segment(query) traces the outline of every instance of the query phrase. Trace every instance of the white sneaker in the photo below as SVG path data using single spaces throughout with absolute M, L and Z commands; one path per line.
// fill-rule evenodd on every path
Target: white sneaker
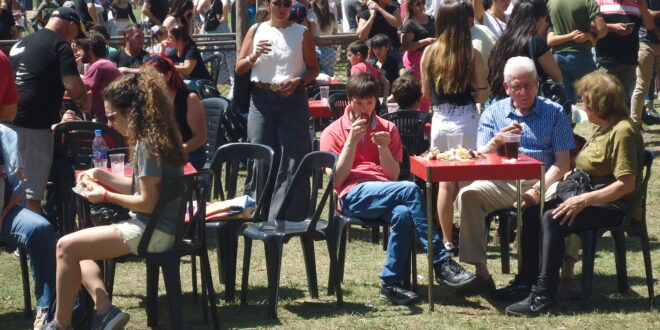
M 37 307 L 36 313 L 36 317 L 33 326 L 34 330 L 38 330 L 42 328 L 46 324 L 46 320 L 48 313 L 48 308 L 41 308 Z

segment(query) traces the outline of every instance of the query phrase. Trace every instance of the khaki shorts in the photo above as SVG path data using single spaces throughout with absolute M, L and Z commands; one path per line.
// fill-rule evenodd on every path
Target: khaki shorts
M 146 224 L 133 216 L 131 219 L 119 222 L 111 225 L 122 237 L 124 241 L 130 248 L 134 254 L 138 254 L 138 249 L 140 241 L 146 228 Z M 174 235 L 167 234 L 155 228 L 146 252 L 155 253 L 163 252 L 172 248 L 175 239 Z
M 18 139 L 18 151 L 22 159 L 23 171 L 25 178 L 25 195 L 27 199 L 40 201 L 45 198 L 46 186 L 50 172 L 53 158 L 54 138 L 50 129 L 31 129 L 9 124 L 8 126 L 16 132 Z

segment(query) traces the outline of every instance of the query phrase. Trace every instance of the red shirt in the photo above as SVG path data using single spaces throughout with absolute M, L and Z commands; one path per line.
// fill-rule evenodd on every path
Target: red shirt
M 105 88 L 112 82 L 122 76 L 121 72 L 119 71 L 114 63 L 106 59 L 99 59 L 90 65 L 83 79 L 84 84 L 88 86 L 91 90 L 91 110 L 95 117 L 99 119 L 102 123 L 107 123 L 107 119 L 105 112 L 104 103 L 102 93 Z
M 14 77 L 10 63 L 4 52 L 0 51 L 0 105 L 9 105 L 17 103 L 19 99 Z
M 377 145 L 373 143 L 370 137 L 370 132 L 386 131 L 390 133 L 391 140 L 389 148 L 395 160 L 400 163 L 402 162 L 403 152 L 401 139 L 397 129 L 393 123 L 383 119 L 374 114 L 366 136 L 359 142 L 357 148 L 350 174 L 340 187 L 336 185 L 334 188 L 339 198 L 343 198 L 349 191 L 352 188 L 359 183 L 370 181 L 390 181 L 385 174 L 380 164 L 379 154 Z M 345 114 L 325 129 L 321 135 L 320 148 L 323 151 L 331 152 L 338 155 L 341 153 L 349 134 L 352 124 L 349 116 L 350 110 L 350 105 L 345 108 Z
M 359 72 L 363 72 L 370 73 L 375 77 L 377 81 L 380 81 L 382 75 L 379 69 L 372 65 L 368 63 L 364 62 L 361 62 L 351 67 L 350 74 L 352 76 Z

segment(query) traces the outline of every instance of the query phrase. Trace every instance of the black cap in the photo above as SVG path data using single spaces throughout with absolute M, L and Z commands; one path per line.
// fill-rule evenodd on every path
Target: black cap
M 85 27 L 81 24 L 81 20 L 79 14 L 74 9 L 66 7 L 60 7 L 53 11 L 50 17 L 55 17 L 67 20 L 72 22 L 76 24 L 79 28 L 80 32 L 85 32 Z

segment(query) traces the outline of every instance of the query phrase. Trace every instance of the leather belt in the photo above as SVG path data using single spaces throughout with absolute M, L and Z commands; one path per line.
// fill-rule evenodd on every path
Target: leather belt
M 281 85 L 279 84 L 275 84 L 259 82 L 257 81 L 258 82 L 254 82 L 254 85 L 259 88 L 260 88 L 277 92 L 278 91 L 281 89 Z

